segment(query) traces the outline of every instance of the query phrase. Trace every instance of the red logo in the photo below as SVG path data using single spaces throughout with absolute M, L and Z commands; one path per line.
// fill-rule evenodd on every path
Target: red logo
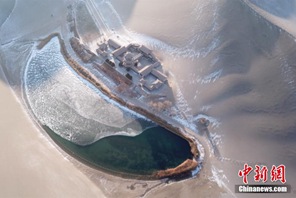
M 248 183 L 247 177 L 253 169 L 252 167 L 248 166 L 248 164 L 244 164 L 244 169 L 239 171 L 238 173 L 239 177 L 243 177 L 243 181 L 245 184 L 249 184 Z
M 262 169 L 260 166 L 256 165 L 255 167 L 256 167 L 255 171 L 256 175 L 254 176 L 254 180 L 255 182 L 259 182 L 261 179 L 264 183 L 266 182 L 268 178 L 267 179 L 268 175 L 267 177 L 268 170 L 266 166 L 262 166 Z
M 273 165 L 271 170 L 270 171 L 270 176 L 271 182 L 274 182 L 279 181 L 284 184 L 285 182 L 286 184 L 285 171 L 285 166 L 281 164 L 282 165 L 277 166 Z M 254 182 L 258 182 L 262 181 L 263 183 L 267 182 L 268 178 L 268 169 L 266 166 L 262 166 L 256 165 L 255 168 Z M 248 175 L 253 171 L 253 167 L 249 166 L 246 162 L 246 164 L 244 164 L 244 168 L 243 170 L 239 170 L 238 175 L 239 177 L 243 177 L 243 180 L 244 184 L 248 184 Z
M 272 182 L 281 181 L 283 184 L 286 183 L 285 174 L 285 166 L 281 164 L 281 166 L 280 164 L 277 168 L 274 164 L 272 167 L 271 172 L 271 180 Z

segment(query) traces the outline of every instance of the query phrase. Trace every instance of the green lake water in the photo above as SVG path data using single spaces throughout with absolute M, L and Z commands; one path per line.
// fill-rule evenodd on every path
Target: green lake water
M 187 159 L 193 157 L 190 151 L 190 147 L 187 141 L 180 137 L 161 127 L 157 127 L 149 128 L 139 135 L 134 137 L 122 136 L 112 136 L 104 138 L 88 146 L 80 146 L 62 138 L 47 127 L 45 125 L 44 128 L 55 142 L 65 150 L 79 159 L 101 169 L 124 174 L 146 175 L 150 175 L 155 171 L 175 167 L 177 166 Z

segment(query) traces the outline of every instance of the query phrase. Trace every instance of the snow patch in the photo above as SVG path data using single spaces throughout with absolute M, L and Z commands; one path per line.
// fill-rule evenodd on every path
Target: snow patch
M 108 98 L 96 88 L 73 72 L 67 64 L 60 53 L 59 48 L 59 42 L 57 38 L 53 38 L 51 42 L 46 45 L 41 51 L 33 51 L 32 55 L 26 68 L 24 81 L 25 85 L 25 90 L 29 104 L 34 114 L 42 124 L 46 125 L 64 138 L 75 143 L 83 145 L 92 143 L 104 137 L 117 134 L 133 136 L 139 134 L 144 130 L 140 122 L 135 120 L 140 118 L 134 112 L 133 114 L 125 108 L 120 106 Z M 129 124 L 129 128 L 124 127 Z

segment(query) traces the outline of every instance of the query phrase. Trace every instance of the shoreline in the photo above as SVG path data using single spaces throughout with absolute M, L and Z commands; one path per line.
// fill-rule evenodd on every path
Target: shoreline
M 18 197 L 22 195 L 26 197 L 57 197 L 62 194 L 66 197 L 71 197 L 75 196 L 82 197 L 106 197 L 102 190 L 86 175 L 82 172 L 72 163 L 64 158 L 58 150 L 54 146 L 51 141 L 42 133 L 40 134 L 39 128 L 36 124 L 35 120 L 30 119 L 30 114 L 15 93 L 10 85 L 1 65 L 0 66 L 0 78 L 1 76 L 0 89 L 2 94 L 1 101 L 3 109 L 1 112 L 1 143 L 4 149 L 0 152 L 0 157 L 3 159 L 0 172 L 2 177 L 1 183 L 1 197 Z M 57 177 L 60 185 L 56 185 Z M 15 123 L 17 119 L 17 126 Z
M 60 33 L 53 33 L 43 39 L 40 39 L 38 46 L 37 44 L 37 49 L 40 50 L 54 37 L 58 37 L 60 45 L 60 50 L 65 60 L 74 71 L 80 76 L 92 84 L 104 94 L 112 100 L 117 102 L 121 105 L 131 110 L 144 116 L 173 133 L 186 140 L 189 144 L 193 158 L 186 160 L 177 167 L 165 170 L 158 171 L 151 175 L 150 179 L 159 179 L 169 177 L 174 177 L 179 175 L 188 174 L 198 166 L 197 158 L 199 157 L 198 147 L 194 139 L 185 134 L 182 128 L 174 126 L 167 121 L 159 117 L 147 110 L 129 103 L 126 101 L 118 97 L 109 90 L 106 86 L 102 85 L 99 81 L 95 79 L 89 71 L 85 69 L 70 56 L 66 48 L 65 42 L 61 37 Z
M 37 124 L 43 129 L 53 142 L 57 145 L 66 153 L 73 158 L 90 167 L 91 168 L 98 170 L 111 175 L 120 177 L 124 179 L 130 179 L 141 180 L 152 181 L 157 180 L 156 173 L 150 174 L 140 174 L 124 172 L 113 170 L 103 166 L 99 165 L 88 160 L 83 158 L 76 154 L 70 149 L 53 136 L 59 136 L 51 129 L 47 126 L 40 123 Z M 180 168 L 177 168 L 181 165 L 176 166 L 178 167 L 173 168 L 169 168 L 165 170 L 157 171 L 157 174 L 164 174 L 164 172 L 171 171 L 173 170 L 180 171 Z M 178 176 L 177 178 L 188 178 L 189 176 L 188 171 L 187 174 L 181 173 L 180 172 L 180 177 Z M 191 163 L 188 162 L 185 164 L 193 166 L 191 165 L 195 163 Z M 189 159 L 186 159 L 182 164 Z
M 60 147 L 67 153 L 72 157 L 79 160 L 81 162 L 94 169 L 96 169 L 115 176 L 118 176 L 124 179 L 138 179 L 153 180 L 153 178 L 148 175 L 140 175 L 129 173 L 125 173 L 113 170 L 111 170 L 105 167 L 92 163 L 89 161 L 80 157 L 67 148 L 63 145 L 57 140 L 53 138 L 52 139 L 52 134 L 49 133 L 55 133 L 55 132 L 51 130 L 48 126 L 44 125 L 42 125 L 39 123 L 42 129 L 45 130 L 48 135 L 53 141 L 56 144 Z

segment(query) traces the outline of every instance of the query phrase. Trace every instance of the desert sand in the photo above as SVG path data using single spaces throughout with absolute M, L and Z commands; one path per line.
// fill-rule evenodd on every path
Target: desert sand
M 210 143 L 202 133 L 195 133 L 205 147 L 206 153 L 202 169 L 196 178 L 168 184 L 161 184 L 149 192 L 145 197 L 219 197 L 221 192 L 229 192 L 223 197 L 248 197 L 251 195 L 233 194 L 234 185 L 241 184 L 243 180 L 236 175 L 246 162 L 253 166 L 257 164 L 266 164 L 269 168 L 273 165 L 285 164 L 287 169 L 287 182 L 292 185 L 293 192 L 284 197 L 295 197 L 296 166 L 295 127 L 296 113 L 295 54 L 296 50 L 295 37 L 295 5 L 288 9 L 283 5 L 294 5 L 296 1 L 288 0 L 275 1 L 267 0 L 241 1 L 237 0 L 185 1 L 173 1 L 168 6 L 166 1 L 126 1 L 124 7 L 120 0 L 111 0 L 115 11 L 112 15 L 105 15 L 106 23 L 117 32 L 126 34 L 137 42 L 145 44 L 157 52 L 167 70 L 174 75 L 175 83 L 179 85 L 180 91 L 178 98 L 183 112 L 194 121 L 199 115 L 205 115 L 212 120 L 209 129 L 210 135 L 222 156 L 214 156 Z M 0 87 L 1 95 L 1 118 L 0 125 L 2 149 L 1 154 L 1 197 L 55 197 L 63 195 L 63 197 L 100 197 L 100 190 L 93 185 L 98 185 L 107 197 L 137 197 L 147 190 L 143 187 L 146 181 L 141 182 L 122 179 L 89 169 L 91 182 L 64 157 L 58 151 L 38 130 L 14 97 L 5 82 L 1 81 Z M 19 1 L 8 19 L 9 12 L 0 14 L 1 21 L 0 39 L 6 59 L 2 59 L 11 75 L 8 80 L 14 82 L 13 75 L 17 76 L 15 67 L 24 67 L 23 61 L 13 61 L 9 55 L 21 43 L 13 42 L 14 37 L 30 40 L 45 36 L 57 30 L 66 18 L 64 9 L 55 9 L 57 4 L 64 1 L 55 0 L 45 5 L 23 7 L 26 2 Z M 102 12 L 107 13 L 112 11 L 107 1 L 97 1 Z M 42 11 L 35 23 L 29 23 L 35 10 Z M 39 25 L 51 21 L 46 28 Z M 14 8 L 9 3 L 7 10 Z M 147 188 L 159 184 L 151 183 Z M 269 193 L 260 197 L 270 197 Z M 259 197 L 254 193 L 252 197 Z M 276 193 L 272 197 L 279 197 Z M 31 0 L 31 5 L 36 3 Z
M 0 141 L 1 147 L 0 156 L 1 162 L 0 169 L 1 181 L 0 179 L 1 193 L 0 197 L 31 197 L 97 197 L 105 197 L 101 190 L 96 186 L 81 172 L 69 161 L 63 157 L 47 139 L 40 132 L 35 126 L 24 111 L 19 102 L 18 102 L 10 89 L 4 81 L 5 79 L 3 75 L 2 69 L 0 69 L 0 88 L 1 96 L 0 103 L 1 107 L 0 116 Z

